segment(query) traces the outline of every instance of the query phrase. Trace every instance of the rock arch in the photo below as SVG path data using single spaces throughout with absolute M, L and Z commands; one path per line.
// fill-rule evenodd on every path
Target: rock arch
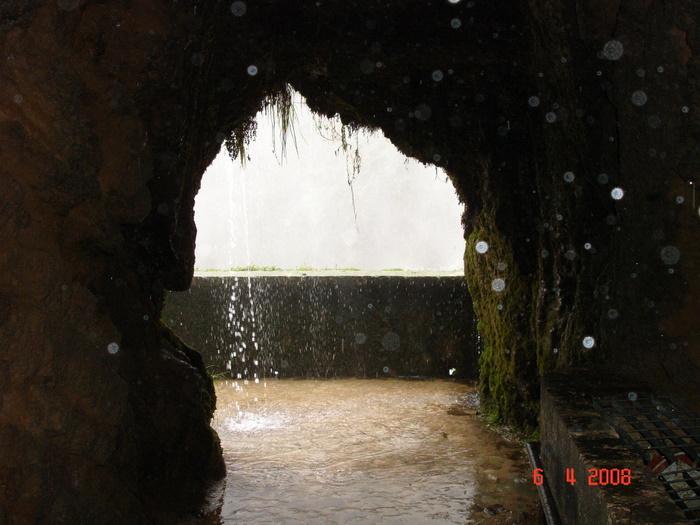
M 537 418 L 538 374 L 556 367 L 591 361 L 627 367 L 697 403 L 699 382 L 685 370 L 698 367 L 697 215 L 690 193 L 698 165 L 698 12 L 684 2 L 623 2 L 604 6 L 596 2 L 476 1 L 377 2 L 251 0 L 247 2 L 16 0 L 0 7 L 0 394 L 0 522 L 164 522 L 195 507 L 209 483 L 224 474 L 218 443 L 208 424 L 215 405 L 212 386 L 197 355 L 174 338 L 158 321 L 164 289 L 186 289 L 192 276 L 195 230 L 191 213 L 201 174 L 230 134 L 246 124 L 267 97 L 290 83 L 322 114 L 339 113 L 346 124 L 380 127 L 404 154 L 445 167 L 467 207 L 465 269 L 487 347 L 482 358 L 482 383 L 491 411 L 531 429 Z M 491 248 L 481 257 L 472 247 L 483 239 Z M 597 342 L 592 352 L 580 344 L 587 335 Z M 610 198 L 615 186 L 624 190 L 624 200 Z M 495 278 L 503 281 L 502 292 L 490 287 Z

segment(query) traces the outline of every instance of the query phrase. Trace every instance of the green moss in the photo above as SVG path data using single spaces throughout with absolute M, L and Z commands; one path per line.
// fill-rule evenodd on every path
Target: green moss
M 321 269 L 323 271 L 361 271 L 360 269 L 355 267 L 331 268 L 326 267 Z M 313 268 L 308 268 L 309 270 L 313 270 Z
M 282 271 L 282 268 L 274 266 L 268 266 L 246 265 L 248 266 L 237 267 L 231 268 L 230 271 L 238 272 L 251 271 L 261 272 L 266 271 Z
M 273 132 L 273 151 L 276 151 L 276 131 L 279 130 L 280 149 L 282 159 L 286 156 L 287 139 L 290 135 L 296 148 L 296 141 L 295 122 L 296 118 L 292 96 L 294 91 L 287 83 L 280 88 L 269 91 L 262 102 L 260 108 L 271 120 Z M 245 165 L 248 158 L 247 153 L 248 145 L 255 139 L 257 131 L 257 114 L 244 119 L 237 124 L 226 139 L 225 144 L 231 159 L 239 158 L 241 164 Z
M 465 255 L 465 274 L 476 315 L 479 320 L 477 329 L 483 340 L 483 350 L 480 357 L 480 386 L 484 401 L 482 409 L 496 421 L 511 424 L 528 433 L 535 429 L 539 410 L 536 396 L 531 386 L 539 378 L 531 376 L 536 368 L 536 347 L 530 324 L 532 289 L 530 282 L 519 274 L 510 243 L 494 227 L 493 210 L 485 207 L 475 221 L 467 240 Z M 489 249 L 484 253 L 479 253 L 476 248 L 478 242 L 486 242 Z
M 209 376 L 212 380 L 220 380 L 228 378 L 230 375 L 230 373 L 219 369 L 216 365 L 207 365 L 206 369 Z

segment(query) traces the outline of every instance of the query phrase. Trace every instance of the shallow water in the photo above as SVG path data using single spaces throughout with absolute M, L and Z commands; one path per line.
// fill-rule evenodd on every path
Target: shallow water
M 534 514 L 536 493 L 521 445 L 504 440 L 472 415 L 450 415 L 447 410 L 474 390 L 466 384 L 439 380 L 424 381 L 343 379 L 339 380 L 272 380 L 262 383 L 223 381 L 217 383 L 218 407 L 214 423 L 222 441 L 227 468 L 226 490 L 221 515 L 221 524 L 368 524 L 537 523 L 522 513 Z

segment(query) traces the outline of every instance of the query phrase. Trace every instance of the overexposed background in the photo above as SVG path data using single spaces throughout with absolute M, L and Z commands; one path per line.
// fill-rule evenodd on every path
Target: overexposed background
M 288 136 L 286 157 L 282 155 L 279 130 L 274 131 L 269 115 L 259 114 L 257 137 L 247 150 L 250 161 L 243 167 L 238 159 L 231 161 L 224 147 L 205 174 L 195 204 L 195 221 L 197 226 L 196 265 L 197 270 L 227 269 L 252 265 L 292 269 L 301 267 L 326 268 L 355 267 L 364 270 L 399 268 L 410 270 L 461 270 L 464 244 L 460 220 L 463 208 L 443 170 L 425 166 L 402 155 L 380 132 L 350 139 L 352 150 L 358 143 L 362 166 L 353 183 L 355 214 L 348 178 L 352 176 L 351 162 L 329 129 L 341 130 L 339 122 L 323 119 L 320 134 L 317 122 L 300 95 L 295 94 L 295 140 Z

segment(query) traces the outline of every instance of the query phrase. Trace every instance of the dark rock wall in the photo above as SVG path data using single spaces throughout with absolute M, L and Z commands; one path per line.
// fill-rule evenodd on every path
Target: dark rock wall
M 159 2 L 65 2 L 3 2 L 0 8 L 0 94 L 0 340 L 0 523 L 142 523 L 166 516 L 168 511 L 181 513 L 200 501 L 205 481 L 220 477 L 224 470 L 217 439 L 208 424 L 214 409 L 214 392 L 199 356 L 177 341 L 158 321 L 163 285 L 173 280 L 165 250 L 176 221 L 169 209 L 159 208 L 164 190 L 179 192 L 178 168 L 163 165 L 174 136 L 162 131 L 152 111 L 159 106 L 159 118 L 172 118 L 178 134 L 188 130 L 184 118 L 177 119 L 178 98 L 188 94 L 170 87 L 180 74 L 185 14 Z M 160 247 L 139 233 L 145 228 Z
M 540 98 L 539 126 L 533 126 L 533 143 L 539 150 L 534 159 L 538 199 L 541 203 L 538 244 L 551 255 L 538 263 L 541 282 L 537 298 L 541 305 L 534 325 L 540 370 L 595 358 L 607 361 L 663 388 L 671 389 L 697 406 L 699 385 L 696 373 L 700 364 L 698 319 L 698 260 L 699 220 L 693 185 L 700 160 L 698 148 L 698 48 L 700 44 L 699 5 L 687 2 L 547 3 L 532 2 L 533 57 L 530 74 L 532 93 Z M 580 343 L 588 333 L 596 339 L 596 346 L 588 352 Z M 555 123 L 541 121 L 543 112 L 555 113 Z M 622 188 L 625 196 L 618 200 L 611 198 L 614 188 Z M 576 176 L 570 184 L 563 179 L 568 170 Z M 571 262 L 566 252 L 572 248 L 577 253 Z
M 492 409 L 505 419 L 532 427 L 537 416 L 537 379 L 544 370 L 596 359 L 632 369 L 698 405 L 698 216 L 692 190 L 698 171 L 698 3 L 678 0 L 610 2 L 469 1 L 379 2 L 252 0 L 248 2 L 11 0 L 0 5 L 0 486 L 0 522 L 169 522 L 164 509 L 181 512 L 222 469 L 217 441 L 208 424 L 213 408 L 213 391 L 200 359 L 159 324 L 164 289 L 185 290 L 192 277 L 195 232 L 192 206 L 202 173 L 231 132 L 256 114 L 264 98 L 291 83 L 318 113 L 339 113 L 346 123 L 381 128 L 404 154 L 445 167 L 467 207 L 465 269 L 485 345 L 480 379 Z M 480 239 L 491 247 L 482 257 L 473 250 Z M 620 201 L 609 196 L 615 186 L 626 192 Z M 582 338 L 594 337 L 595 347 L 585 351 Z M 497 277 L 506 285 L 499 293 L 491 288 Z

